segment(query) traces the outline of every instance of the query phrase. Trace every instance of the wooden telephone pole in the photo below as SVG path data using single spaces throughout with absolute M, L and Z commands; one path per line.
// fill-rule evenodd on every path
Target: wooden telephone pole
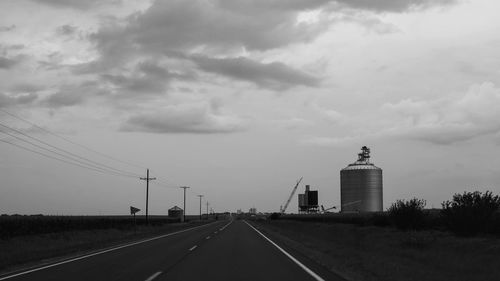
M 201 203 L 203 195 L 197 195 L 200 199 L 200 216 L 199 214 L 200 222 L 202 220 L 201 205 Z
M 185 186 L 181 186 L 180 188 L 184 189 L 184 204 L 183 209 L 184 207 L 183 212 L 183 222 L 185 222 L 186 210 L 186 189 L 191 187 Z
M 147 225 L 149 223 L 148 216 L 148 203 L 149 185 L 149 181 L 152 180 L 156 180 L 156 178 L 150 178 L 149 175 L 149 169 L 147 169 L 147 174 L 145 178 L 140 178 L 141 180 L 145 180 L 146 182 L 146 221 Z

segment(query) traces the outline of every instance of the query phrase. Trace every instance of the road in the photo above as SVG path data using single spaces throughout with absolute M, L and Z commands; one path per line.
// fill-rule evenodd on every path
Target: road
M 343 280 L 299 254 L 283 248 L 260 232 L 249 223 L 245 221 L 222 221 L 188 230 L 170 234 L 150 240 L 109 250 L 46 266 L 37 269 L 8 276 L 0 277 L 0 280 L 18 281 L 39 280 L 126 280 L 148 281 L 175 280 L 215 280 L 219 281 L 228 280 L 288 280 L 292 281 L 323 280 Z

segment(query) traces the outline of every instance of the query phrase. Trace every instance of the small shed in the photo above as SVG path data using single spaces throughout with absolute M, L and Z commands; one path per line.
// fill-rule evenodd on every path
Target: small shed
M 183 209 L 177 206 L 174 206 L 168 210 L 168 217 L 173 218 L 182 218 L 183 216 Z

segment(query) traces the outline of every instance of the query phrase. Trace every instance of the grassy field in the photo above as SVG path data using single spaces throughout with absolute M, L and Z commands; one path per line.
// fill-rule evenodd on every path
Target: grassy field
M 272 221 L 261 221 L 256 224 L 260 229 L 292 248 L 313 259 L 350 280 L 370 281 L 375 280 L 456 280 L 471 281 L 475 280 L 488 281 L 499 280 L 500 272 L 500 238 L 486 236 L 470 238 L 457 237 L 449 233 L 432 230 L 413 232 L 400 231 L 394 228 L 337 223 L 305 222 L 286 220 L 274 220 Z
M 129 218 L 119 217 L 37 217 L 3 217 L 0 221 L 1 232 L 0 241 L 0 272 L 6 272 L 39 264 L 49 262 L 53 260 L 76 255 L 126 242 L 196 226 L 208 221 L 193 221 L 186 223 L 179 223 L 168 220 L 163 217 L 154 217 L 150 219 L 150 226 L 142 222 L 135 227 Z

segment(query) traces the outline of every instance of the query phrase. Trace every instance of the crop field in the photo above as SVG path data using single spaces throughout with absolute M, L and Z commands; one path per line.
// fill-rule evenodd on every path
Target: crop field
M 10 271 L 39 263 L 42 260 L 58 259 L 62 257 L 76 255 L 122 243 L 182 229 L 209 222 L 210 220 L 199 221 L 197 216 L 186 216 L 187 223 L 179 223 L 179 219 L 173 219 L 166 216 L 150 216 L 148 225 L 143 216 L 137 218 L 135 224 L 132 216 L 15 216 L 0 216 L 0 272 Z
M 91 230 L 106 229 L 117 229 L 121 230 L 132 229 L 137 225 L 144 225 L 146 222 L 144 217 L 138 217 L 134 223 L 134 218 L 130 216 L 0 216 L 0 239 L 8 239 L 14 237 L 20 236 L 53 233 L 68 231 Z M 164 216 L 150 216 L 149 221 L 150 225 L 156 226 L 180 221 Z

